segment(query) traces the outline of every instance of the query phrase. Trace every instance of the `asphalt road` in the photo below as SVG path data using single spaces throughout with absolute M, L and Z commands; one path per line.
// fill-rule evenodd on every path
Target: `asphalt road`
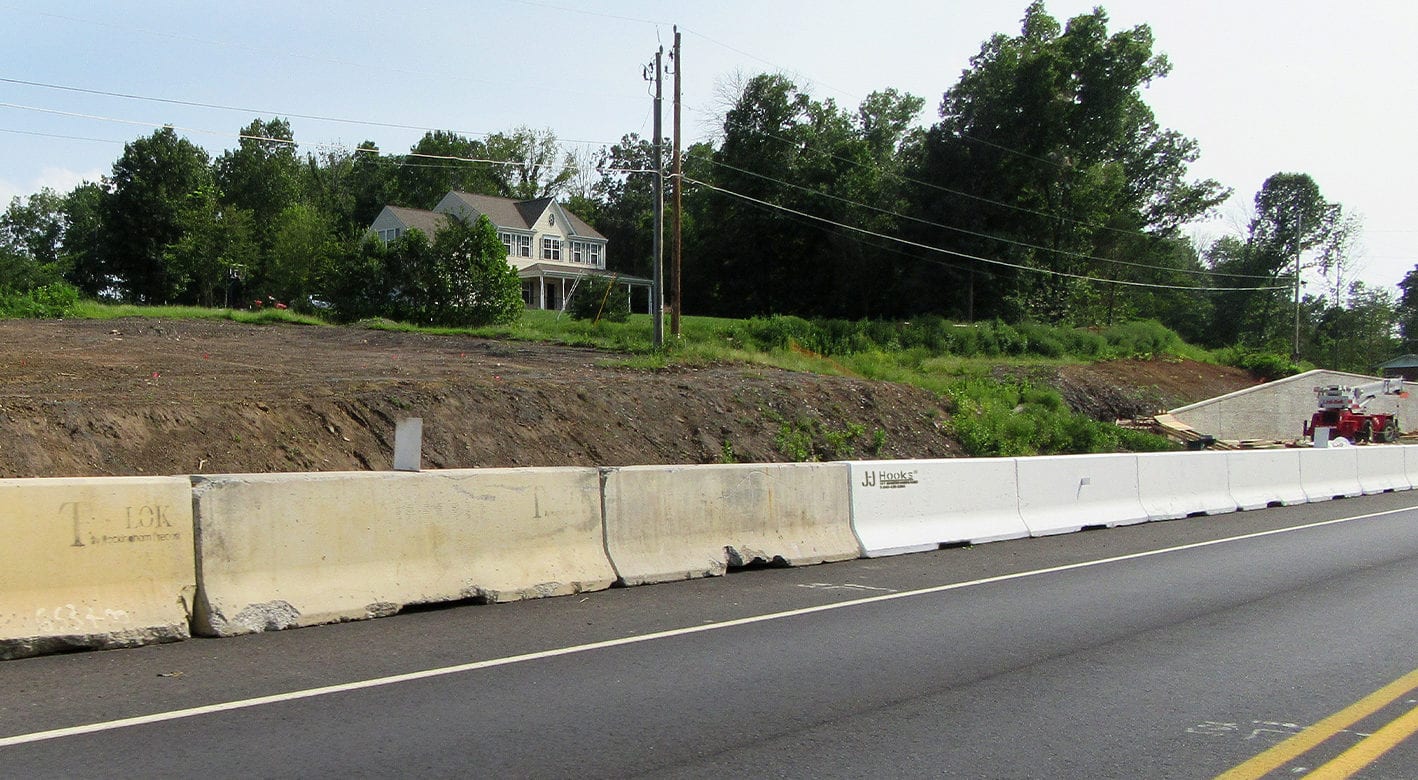
M 1296 777 L 1321 766 L 1366 778 L 1418 778 L 1418 673 L 1418 567 L 1418 493 L 1403 493 L 814 567 L 738 572 L 724 578 L 625 589 L 519 604 L 430 610 L 369 622 L 128 650 L 31 659 L 0 663 L 0 777 L 380 776 L 539 777 L 707 776 L 1073 778 L 1212 777 L 1240 765 L 1237 777 Z

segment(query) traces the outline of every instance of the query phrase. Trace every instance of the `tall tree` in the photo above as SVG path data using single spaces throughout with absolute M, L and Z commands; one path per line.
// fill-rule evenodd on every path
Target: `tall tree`
M 215 172 L 222 202 L 244 209 L 250 213 L 263 234 L 273 223 L 276 216 L 299 199 L 301 194 L 301 167 L 288 120 L 277 117 L 270 120 L 256 119 L 241 129 L 237 149 L 225 151 L 215 162 Z
M 1341 205 L 1327 201 L 1312 178 L 1304 173 L 1276 173 L 1267 179 L 1255 196 L 1255 212 L 1244 238 L 1222 237 L 1207 251 L 1207 260 L 1213 272 L 1233 275 L 1217 278 L 1221 286 L 1268 288 L 1219 292 L 1214 295 L 1216 320 L 1212 333 L 1216 343 L 1244 343 L 1288 352 L 1293 339 L 1292 286 L 1298 260 L 1301 273 L 1309 268 L 1321 273 L 1346 265 L 1353 221 L 1346 218 Z
M 169 281 L 179 302 L 211 307 L 221 303 L 229 306 L 231 302 L 216 293 L 229 289 L 233 281 L 242 277 L 257 261 L 258 249 L 252 235 L 252 215 L 244 209 L 220 203 L 214 186 L 208 185 L 199 188 L 188 195 L 178 215 L 179 229 L 178 237 L 164 249 L 163 255 Z
M 400 161 L 395 173 L 397 193 L 393 202 L 414 208 L 431 209 L 450 189 L 481 194 L 496 194 L 500 175 L 495 167 L 486 162 L 473 162 L 487 159 L 489 155 L 488 144 L 447 131 L 430 131 L 411 148 L 411 153 Z
M 549 129 L 537 131 L 526 127 L 519 127 L 508 133 L 493 133 L 486 141 L 487 154 L 492 159 L 506 162 L 492 166 L 490 170 L 499 190 L 495 194 L 519 200 L 526 200 L 559 195 L 564 187 L 576 174 L 574 155 L 562 151 L 554 133 Z
M 926 242 L 1024 267 L 1053 271 L 1056 275 L 974 264 L 967 273 L 982 276 L 990 293 L 984 314 L 1062 320 L 1094 320 L 1100 311 L 1101 291 L 1080 277 L 1128 278 L 1109 259 L 1117 251 L 1111 233 L 1144 231 L 1166 238 L 1229 195 L 1216 181 L 1187 181 L 1186 167 L 1198 154 L 1196 142 L 1159 126 L 1141 90 L 1171 69 L 1165 56 L 1153 53 L 1153 35 L 1145 24 L 1109 35 L 1107 13 L 1100 8 L 1070 20 L 1065 27 L 1047 13 L 1041 1 L 1028 6 L 1018 36 L 996 35 L 986 42 L 940 105 L 940 121 L 930 129 L 919 151 L 913 177 L 924 182 L 914 195 L 923 219 L 958 229 L 920 228 L 917 234 Z M 964 273 L 949 272 L 935 275 L 940 286 L 963 287 Z M 1152 246 L 1165 257 L 1171 250 L 1161 244 Z
M 169 126 L 125 145 L 123 154 L 113 165 L 111 178 L 112 194 L 104 200 L 103 229 L 111 271 L 123 298 L 132 302 L 155 304 L 171 301 L 179 291 L 180 280 L 170 275 L 162 253 L 182 236 L 181 211 L 189 195 L 213 183 L 206 152 L 180 136 Z
M 61 241 L 65 228 L 65 217 L 62 207 L 63 201 L 53 190 L 46 188 L 25 198 L 14 197 L 4 212 L 0 214 L 0 288 L 23 290 L 60 280 L 63 269 L 61 265 Z
M 62 206 L 65 224 L 62 240 L 62 266 L 65 270 L 66 279 L 86 295 L 97 298 L 112 293 L 115 280 L 107 260 L 107 242 L 103 232 L 103 217 L 109 192 L 104 186 L 91 182 L 84 182 L 73 189 L 64 198 Z

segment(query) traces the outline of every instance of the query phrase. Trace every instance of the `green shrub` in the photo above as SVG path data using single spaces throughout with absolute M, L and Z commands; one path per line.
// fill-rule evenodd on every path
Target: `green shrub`
M 567 305 L 566 310 L 574 319 L 622 323 L 628 321 L 630 314 L 630 294 L 625 286 L 613 283 L 610 278 L 598 275 L 584 277 L 578 283 L 575 291 Z
M 78 306 L 79 296 L 78 289 L 65 282 L 54 282 L 22 292 L 6 289 L 0 289 L 0 316 L 11 318 L 59 318 L 73 315 Z
M 1222 363 L 1244 369 L 1268 381 L 1295 375 L 1301 372 L 1303 368 L 1287 357 L 1275 353 L 1250 350 L 1236 347 L 1219 350 L 1217 356 Z

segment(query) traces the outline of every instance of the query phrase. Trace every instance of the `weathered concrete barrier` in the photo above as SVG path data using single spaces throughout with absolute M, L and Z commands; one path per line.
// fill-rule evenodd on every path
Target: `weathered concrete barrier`
M 1011 457 L 938 460 L 864 461 L 849 462 L 852 526 L 868 558 L 938 549 L 942 543 L 980 543 L 1029 536 L 1029 530 L 1019 514 L 1016 463 Z
M 1137 455 L 1104 454 L 1017 458 L 1020 513 L 1032 536 L 1039 536 L 1072 532 L 1087 526 L 1114 526 L 1144 522 L 1150 519 L 1140 500 Z
M 1152 520 L 1167 520 L 1196 515 L 1210 515 L 1237 511 L 1238 503 L 1230 494 L 1227 461 L 1219 452 L 1186 452 L 1182 453 L 1147 453 L 1137 455 L 1139 488 L 1142 505 Z
M 195 587 L 192 552 L 193 528 L 189 484 L 187 478 L 115 478 L 0 479 L 0 530 L 5 541 L 0 547 L 0 660 L 78 648 L 114 648 L 180 640 L 189 637 L 189 608 Z
M 1355 448 L 1360 486 L 1364 494 L 1374 494 L 1393 491 L 1404 491 L 1412 489 L 1413 485 L 1407 471 L 1405 447 L 1397 445 L 1371 445 Z
M 1299 448 L 1301 486 L 1309 502 L 1316 502 L 1361 495 L 1363 491 L 1359 481 L 1357 452 L 1355 447 L 1340 447 L 1336 448 Z
M 856 558 L 861 553 L 850 526 L 847 465 L 839 463 L 662 466 L 638 466 L 603 470 L 607 550 L 622 583 L 637 584 L 720 575 L 730 567 L 760 562 L 800 565 Z
M 607 588 L 615 576 L 603 549 L 599 473 L 590 467 L 399 472 L 236 475 L 191 478 L 197 533 L 198 594 L 193 627 L 200 634 L 224 636 L 394 614 L 404 605 L 466 599 L 506 601 Z
M 1304 503 L 1309 499 L 1301 485 L 1300 466 L 1300 451 L 1296 449 L 1273 449 L 1269 450 L 1235 451 L 1225 453 L 1231 494 L 1243 511 L 1264 508 L 1272 504 L 1289 505 Z

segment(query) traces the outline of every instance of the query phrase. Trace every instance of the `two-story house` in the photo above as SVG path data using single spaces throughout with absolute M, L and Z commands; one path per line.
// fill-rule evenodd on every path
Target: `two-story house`
M 507 252 L 507 261 L 519 272 L 525 306 L 537 309 L 561 309 L 579 281 L 587 276 L 612 276 L 631 293 L 632 305 L 636 310 L 648 310 L 651 280 L 606 271 L 607 241 L 605 237 L 551 197 L 522 201 L 450 190 L 431 211 L 386 205 L 369 228 L 387 243 L 396 239 L 409 229 L 419 229 L 431 238 L 445 223 L 449 215 L 470 222 L 483 214 L 495 226 Z

